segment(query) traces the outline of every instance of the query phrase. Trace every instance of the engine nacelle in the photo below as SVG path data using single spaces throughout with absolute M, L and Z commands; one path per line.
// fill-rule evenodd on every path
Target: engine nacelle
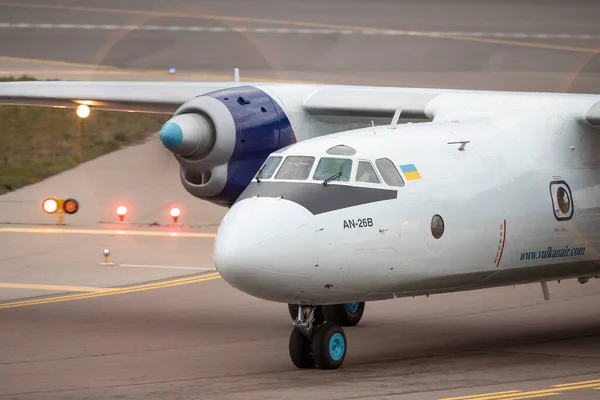
M 160 140 L 176 157 L 180 165 L 180 177 L 183 185 L 188 192 L 196 197 L 224 206 L 231 206 L 250 182 L 270 153 L 296 142 L 294 134 L 289 120 L 279 105 L 266 93 L 256 87 L 248 86 L 240 86 L 216 91 L 199 96 L 182 105 L 163 126 L 160 132 Z

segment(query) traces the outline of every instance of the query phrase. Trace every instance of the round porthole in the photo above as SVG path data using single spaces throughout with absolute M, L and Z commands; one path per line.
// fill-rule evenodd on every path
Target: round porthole
M 434 238 L 438 239 L 443 235 L 444 231 L 444 222 L 441 216 L 437 214 L 432 217 L 431 224 L 431 231 Z
M 557 195 L 558 205 L 560 210 L 563 214 L 567 214 L 570 208 L 570 203 L 569 196 L 565 189 L 563 187 L 559 187 L 557 191 Z

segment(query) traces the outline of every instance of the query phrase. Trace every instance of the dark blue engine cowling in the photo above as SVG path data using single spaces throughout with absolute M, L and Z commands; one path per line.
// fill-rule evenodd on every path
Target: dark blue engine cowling
M 180 178 L 185 189 L 194 196 L 224 206 L 231 206 L 245 189 L 266 159 L 272 152 L 297 142 L 289 120 L 275 100 L 262 90 L 252 86 L 235 86 L 200 95 L 181 105 L 161 129 L 159 136 L 164 146 L 175 155 L 180 165 Z
M 229 110 L 235 123 L 236 135 L 235 147 L 228 164 L 227 182 L 221 193 L 211 198 L 210 201 L 226 206 L 231 206 L 251 181 L 269 154 L 279 149 L 296 142 L 295 136 L 288 117 L 277 103 L 265 92 L 255 87 L 248 86 L 225 89 L 205 94 L 222 102 Z

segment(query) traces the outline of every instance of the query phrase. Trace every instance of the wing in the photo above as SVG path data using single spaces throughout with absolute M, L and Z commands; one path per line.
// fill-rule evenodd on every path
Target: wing
M 0 104 L 14 104 L 56 107 L 76 107 L 81 104 L 91 105 L 96 109 L 119 111 L 135 111 L 155 113 L 173 114 L 181 105 L 198 96 L 215 91 L 241 85 L 234 82 L 100 82 L 33 81 L 0 83 Z M 269 87 L 278 86 L 305 93 L 302 105 L 305 111 L 314 117 L 324 120 L 345 120 L 390 119 L 398 108 L 402 108 L 401 119 L 428 121 L 434 120 L 436 110 L 440 106 L 430 107 L 434 99 L 441 97 L 445 99 L 442 108 L 451 109 L 458 107 L 467 108 L 469 104 L 484 96 L 505 96 L 513 98 L 524 96 L 566 96 L 591 98 L 591 95 L 539 93 L 528 93 L 442 89 L 342 86 L 320 85 L 243 83 L 247 85 Z M 583 121 L 593 126 L 600 127 L 600 103 L 594 95 L 594 103 L 581 116 Z
M 458 120 L 465 117 L 467 111 L 471 111 L 483 115 L 508 114 L 515 110 L 527 110 L 534 104 L 544 101 L 553 104 L 572 107 L 579 120 L 597 128 L 600 127 L 600 103 L 598 95 L 561 93 L 523 92 L 444 89 L 404 88 L 374 87 L 341 86 L 334 87 L 330 86 L 321 88 L 306 98 L 304 105 L 305 111 L 317 118 L 327 121 L 349 120 L 354 121 L 377 120 L 388 124 L 398 107 L 402 109 L 400 120 L 432 121 L 439 115 L 453 116 Z
M 403 119 L 432 120 L 433 116 L 426 112 L 426 107 L 433 99 L 442 94 L 450 92 L 452 90 L 397 88 L 363 87 L 327 87 L 317 91 L 304 102 L 304 108 L 309 114 L 323 119 L 340 118 L 358 119 L 369 118 L 381 118 L 390 119 L 398 108 L 402 108 L 401 116 Z
M 76 107 L 81 104 L 91 105 L 96 109 L 118 111 L 134 111 L 171 114 L 176 111 L 179 106 L 197 96 L 217 90 L 237 85 L 232 82 L 99 82 L 35 81 L 30 82 L 18 82 L 0 83 L 0 104 L 32 105 L 54 107 Z
M 58 107 L 76 107 L 80 104 L 87 104 L 97 109 L 119 111 L 136 111 L 172 114 L 181 105 L 197 96 L 214 91 L 235 86 L 241 84 L 232 82 L 100 82 L 32 81 L 0 83 L 0 104 L 13 104 Z M 288 84 L 289 87 L 318 89 L 305 99 L 303 106 L 308 113 L 316 117 L 349 118 L 353 119 L 370 118 L 391 118 L 398 107 L 402 107 L 402 118 L 410 118 L 420 120 L 430 120 L 431 116 L 425 115 L 425 106 L 434 98 L 447 90 L 316 85 L 300 85 Z M 256 86 L 271 87 L 275 85 L 257 83 Z M 243 83 L 249 86 L 253 83 Z

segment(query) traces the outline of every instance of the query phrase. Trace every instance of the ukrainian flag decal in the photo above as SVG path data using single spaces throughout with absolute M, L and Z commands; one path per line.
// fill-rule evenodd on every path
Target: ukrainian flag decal
M 407 180 L 416 180 L 421 179 L 421 176 L 414 164 L 408 164 L 406 165 L 400 165 L 400 169 L 404 174 Z

